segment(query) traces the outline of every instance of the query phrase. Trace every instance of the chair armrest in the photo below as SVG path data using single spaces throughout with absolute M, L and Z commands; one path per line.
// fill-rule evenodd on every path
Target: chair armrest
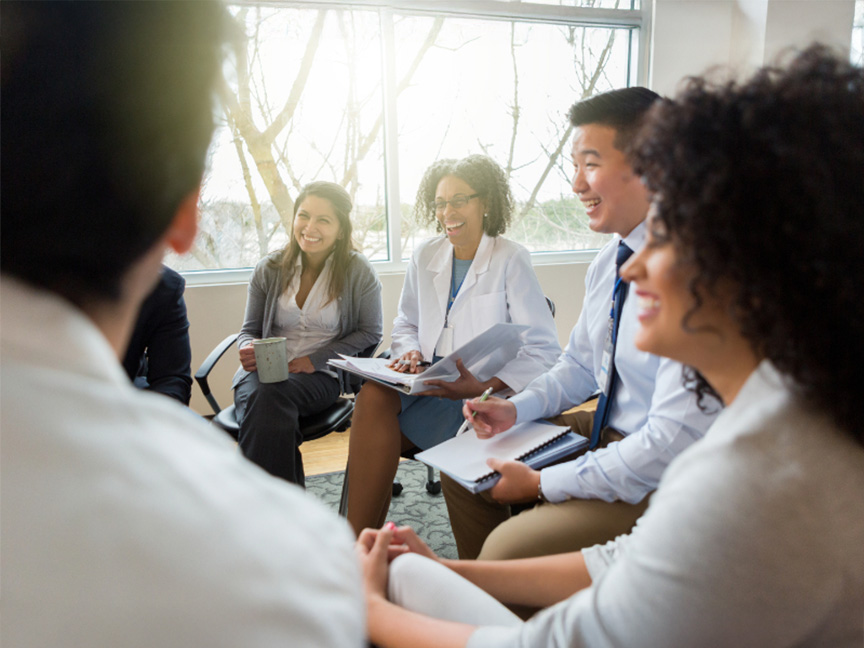
M 213 368 L 218 361 L 231 346 L 235 343 L 239 336 L 239 333 L 233 333 L 225 338 L 214 348 L 195 373 L 194 377 L 201 389 L 203 394 L 213 409 L 215 414 L 219 413 L 221 409 L 211 392 L 208 381 L 208 377 Z

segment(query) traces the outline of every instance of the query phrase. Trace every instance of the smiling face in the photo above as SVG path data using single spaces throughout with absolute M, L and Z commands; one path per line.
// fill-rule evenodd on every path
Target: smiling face
M 576 128 L 572 148 L 572 159 L 574 166 L 572 188 L 584 205 L 589 219 L 589 226 L 593 231 L 626 236 L 645 218 L 649 204 L 648 193 L 632 169 L 624 154 L 614 146 L 616 132 L 614 128 L 598 124 L 585 124 Z
M 323 261 L 330 253 L 342 235 L 341 228 L 333 206 L 329 200 L 315 195 L 308 195 L 299 206 L 294 218 L 293 231 L 295 239 L 302 250 L 313 263 Z
M 655 217 L 649 217 L 646 243 L 621 269 L 621 278 L 631 283 L 628 299 L 637 299 L 639 326 L 634 339 L 636 347 L 643 351 L 671 358 L 703 371 L 732 361 L 731 354 L 738 352 L 743 342 L 739 329 L 728 314 L 727 301 L 713 295 L 700 294 L 702 303 L 695 310 L 696 301 L 689 287 L 697 272 L 693 265 L 681 261 L 672 238 L 668 235 L 661 221 Z
M 472 259 L 480 243 L 483 232 L 483 217 L 485 209 L 485 203 L 478 197 L 474 197 L 458 208 L 454 208 L 450 201 L 460 198 L 467 198 L 477 193 L 474 189 L 459 177 L 447 175 L 443 177 L 439 182 L 436 189 L 435 202 L 440 203 L 444 201 L 448 201 L 445 207 L 441 210 L 436 210 L 436 217 L 443 228 L 444 232 L 448 239 L 454 246 L 454 253 L 458 259 Z

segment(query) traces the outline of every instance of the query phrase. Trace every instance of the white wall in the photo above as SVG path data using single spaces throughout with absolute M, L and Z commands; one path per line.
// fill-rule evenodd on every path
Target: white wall
M 773 62 L 778 54 L 790 46 L 804 46 L 815 39 L 849 52 L 855 0 L 653 0 L 652 41 L 649 69 L 651 87 L 662 94 L 671 94 L 684 76 L 701 74 L 712 67 L 725 66 L 738 74 L 745 74 L 767 62 Z M 246 284 L 188 286 L 186 296 L 191 326 L 193 370 L 200 364 L 212 348 L 227 335 L 238 330 L 242 322 L 246 293 Z M 584 295 L 584 279 L 588 264 L 573 263 L 535 266 L 543 291 L 555 301 L 557 308 L 556 324 L 562 346 L 576 320 Z M 236 351 L 232 350 L 215 371 L 211 383 L 215 395 L 223 406 L 231 402 L 230 381 L 237 364 Z M 385 346 L 389 345 L 389 324 L 394 317 L 404 274 L 388 274 L 381 277 L 384 290 Z M 192 405 L 198 412 L 209 413 L 209 409 L 198 388 L 194 386 Z
M 652 45 L 649 78 L 650 87 L 662 94 L 673 94 L 681 79 L 689 75 L 699 75 L 719 66 L 739 76 L 748 74 L 761 65 L 775 63 L 778 56 L 790 47 L 802 48 L 814 41 L 822 42 L 848 54 L 851 43 L 851 31 L 854 14 L 854 0 L 653 0 Z

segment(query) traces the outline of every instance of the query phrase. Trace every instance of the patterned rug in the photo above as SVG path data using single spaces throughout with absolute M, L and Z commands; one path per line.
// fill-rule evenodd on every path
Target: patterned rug
M 411 525 L 421 538 L 440 556 L 446 558 L 457 558 L 457 553 L 443 496 L 441 493 L 435 495 L 428 493 L 425 487 L 426 477 L 426 466 L 418 461 L 405 461 L 400 464 L 397 475 L 404 488 L 401 494 L 392 499 L 388 519 L 399 525 Z M 335 511 L 338 511 L 344 473 L 342 471 L 307 477 L 306 482 L 307 491 L 318 497 Z

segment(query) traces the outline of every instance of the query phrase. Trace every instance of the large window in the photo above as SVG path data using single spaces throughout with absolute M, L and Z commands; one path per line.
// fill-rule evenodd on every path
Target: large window
M 413 220 L 414 195 L 422 173 L 436 159 L 485 152 L 507 170 L 517 204 L 517 217 L 508 235 L 535 252 L 593 249 L 604 239 L 588 230 L 584 212 L 569 190 L 569 128 L 565 113 L 574 100 L 635 82 L 639 73 L 639 38 L 642 15 L 629 0 L 581 0 L 530 4 L 505 2 L 391 2 L 382 7 L 362 0 L 356 5 L 239 3 L 230 9 L 244 39 L 224 67 L 220 87 L 219 125 L 211 151 L 201 199 L 201 232 L 190 256 L 169 258 L 168 263 L 183 271 L 251 267 L 267 252 L 285 246 L 299 189 L 312 180 L 331 180 L 343 185 L 354 198 L 355 242 L 372 261 L 399 261 L 409 256 L 416 243 L 434 232 L 420 228 Z
M 864 66 L 864 0 L 856 0 L 852 34 L 851 53 L 851 61 L 858 66 Z

